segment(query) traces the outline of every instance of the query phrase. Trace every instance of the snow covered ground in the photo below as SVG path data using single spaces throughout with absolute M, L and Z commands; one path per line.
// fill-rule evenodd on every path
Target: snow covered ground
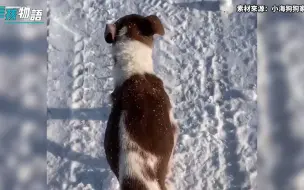
M 175 116 L 180 124 L 180 133 L 175 154 L 174 180 L 177 190 L 220 190 L 257 189 L 257 58 L 256 14 L 247 13 L 234 13 L 228 16 L 220 8 L 218 1 L 162 0 L 136 0 L 132 1 L 110 0 L 49 0 L 48 51 L 47 105 L 48 109 L 47 136 L 47 181 L 49 189 L 97 189 L 107 190 L 118 189 L 118 184 L 107 164 L 102 146 L 105 129 L 110 109 L 108 97 L 113 88 L 111 73 L 112 62 L 109 45 L 104 42 L 103 35 L 105 23 L 131 13 L 146 15 L 157 14 L 165 26 L 166 34 L 155 42 L 154 59 L 156 72 L 164 81 L 168 92 L 175 103 Z M 234 1 L 235 4 L 253 3 L 253 1 Z

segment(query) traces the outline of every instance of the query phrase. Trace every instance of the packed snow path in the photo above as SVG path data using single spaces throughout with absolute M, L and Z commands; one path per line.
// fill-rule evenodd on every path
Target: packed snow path
M 176 190 L 246 190 L 257 188 L 256 176 L 257 146 L 256 138 L 257 126 L 257 95 L 256 91 L 257 81 L 256 46 L 256 15 L 249 13 L 233 13 L 228 17 L 219 9 L 218 2 L 198 2 L 151 0 L 122 1 L 118 0 L 50 0 L 49 4 L 48 43 L 48 113 L 47 136 L 48 140 L 47 153 L 47 180 L 49 189 L 86 189 L 107 190 L 118 189 L 118 184 L 106 161 L 103 148 L 103 137 L 110 109 L 108 96 L 113 89 L 111 73 L 112 62 L 109 45 L 103 39 L 105 22 L 113 21 L 127 14 L 135 13 L 144 15 L 157 14 L 165 25 L 166 35 L 156 40 L 154 52 L 155 72 L 164 80 L 167 91 L 171 96 L 175 105 L 175 116 L 179 122 L 180 132 L 174 159 L 175 163 L 174 172 Z

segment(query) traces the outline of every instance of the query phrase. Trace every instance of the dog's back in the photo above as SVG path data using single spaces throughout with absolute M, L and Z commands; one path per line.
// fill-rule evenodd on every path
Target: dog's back
M 144 75 L 135 75 L 128 79 L 114 95 L 115 100 L 113 101 L 114 105 L 107 129 L 113 131 L 111 136 L 118 139 L 107 138 L 106 145 L 107 155 L 111 161 L 114 157 L 116 164 L 112 163 L 113 170 L 118 178 L 122 182 L 123 189 L 127 189 L 134 184 L 137 188 L 132 189 L 165 189 L 165 182 L 168 171 L 168 166 L 174 145 L 174 140 L 175 128 L 170 119 L 170 113 L 171 108 L 170 101 L 165 91 L 161 80 L 150 74 Z M 119 153 L 111 151 L 113 147 L 119 147 Z M 142 183 L 151 188 L 140 188 Z
M 116 62 L 114 68 L 116 75 L 115 89 L 112 96 L 113 107 L 109 118 L 105 136 L 104 145 L 107 159 L 112 170 L 115 174 L 119 181 L 121 189 L 144 190 L 164 190 L 168 189 L 168 183 L 165 181 L 169 178 L 170 166 L 170 162 L 176 140 L 177 128 L 173 117 L 172 110 L 169 98 L 164 88 L 163 83 L 156 75 L 151 72 L 152 57 L 149 58 L 152 51 L 152 47 L 137 40 L 121 37 L 122 40 L 116 43 L 114 48 Z M 144 19 L 145 18 L 135 16 L 135 21 L 139 24 L 145 21 L 136 19 Z M 118 30 L 117 32 L 122 37 L 121 33 L 128 34 L 127 30 L 121 26 L 124 31 Z M 110 42 L 113 36 L 108 36 Z M 123 22 L 130 23 L 130 19 Z M 118 22 L 115 27 L 120 26 Z M 148 54 L 143 54 L 148 51 Z

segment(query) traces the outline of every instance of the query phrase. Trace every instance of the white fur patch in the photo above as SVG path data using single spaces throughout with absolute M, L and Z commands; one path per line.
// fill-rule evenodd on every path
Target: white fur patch
M 113 47 L 113 54 L 116 58 L 116 62 L 113 68 L 113 74 L 115 87 L 121 84 L 127 79 L 131 76 L 135 74 L 154 73 L 153 69 L 152 52 L 152 48 L 143 43 L 136 40 L 132 40 L 125 37 L 121 37 L 121 38 Z M 123 33 L 124 31 L 120 32 Z
M 174 151 L 176 146 L 177 138 L 179 133 L 179 129 L 177 123 L 177 122 L 174 117 L 174 112 L 173 114 L 172 108 L 169 112 L 169 114 L 170 122 L 174 125 L 175 129 L 174 138 L 174 145 L 171 153 L 170 158 L 168 165 L 168 173 L 166 177 L 168 181 L 167 183 L 170 188 L 168 186 L 168 189 L 174 189 L 173 184 L 172 185 L 170 181 L 169 183 L 171 177 L 172 177 L 173 157 L 172 159 Z
M 174 142 L 174 147 L 175 147 L 177 139 L 178 133 L 179 135 L 179 130 L 177 122 L 174 116 L 174 115 L 172 108 L 169 112 L 169 115 L 170 121 L 175 127 Z
M 145 151 L 135 142 L 131 140 L 126 130 L 125 125 L 125 113 L 123 112 L 121 116 L 119 125 L 120 145 L 119 168 L 119 179 L 120 183 L 123 181 L 124 177 L 133 177 L 139 180 L 150 190 L 160 190 L 160 186 L 156 180 L 147 179 L 144 175 L 142 170 L 146 163 L 154 172 L 156 168 L 158 163 L 158 158 L 155 156 Z M 145 153 L 145 157 L 147 157 L 147 160 L 144 159 L 142 155 L 138 153 L 142 151 Z M 135 148 L 140 151 L 130 151 L 129 152 L 130 148 Z

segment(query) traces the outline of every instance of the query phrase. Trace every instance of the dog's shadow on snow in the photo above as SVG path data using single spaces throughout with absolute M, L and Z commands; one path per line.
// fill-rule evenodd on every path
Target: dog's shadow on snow
M 65 158 L 70 161 L 76 161 L 83 164 L 87 165 L 93 168 L 101 169 L 108 168 L 107 164 L 104 161 L 104 159 L 94 158 L 88 155 L 85 155 L 81 153 L 76 152 L 70 149 L 70 147 L 64 147 L 50 140 L 47 140 L 47 151 L 53 154 L 54 156 L 62 158 L 62 159 Z
M 67 108 L 49 108 L 47 109 L 48 113 L 48 119 L 57 120 L 68 120 L 72 119 L 81 120 L 95 120 L 106 121 L 108 118 L 110 111 L 110 106 L 103 106 L 105 107 L 93 108 L 81 108 L 77 109 Z
M 94 189 L 101 189 L 103 185 L 103 180 L 107 178 L 109 174 L 109 167 L 106 162 L 105 158 L 96 158 L 80 153 L 74 151 L 69 147 L 65 147 L 50 140 L 47 140 L 47 152 L 51 153 L 53 156 L 62 158 L 68 161 L 62 164 L 66 165 L 70 165 L 71 161 L 75 161 L 85 165 L 84 167 L 87 168 L 83 171 L 76 171 L 76 181 L 71 183 L 71 185 L 76 186 L 80 183 L 85 184 L 83 185 L 91 184 Z M 66 168 L 71 168 L 67 166 L 68 167 L 61 167 L 57 172 L 57 176 L 64 176 L 66 172 Z M 60 186 L 57 181 L 51 180 L 47 185 Z
M 63 163 L 67 167 L 61 167 L 57 173 L 57 176 L 62 176 L 63 178 L 66 172 L 67 174 L 66 168 L 70 168 L 71 161 L 75 161 L 82 164 L 83 164 L 86 169 L 82 171 L 77 171 L 75 175 L 77 180 L 71 183 L 72 186 L 77 186 L 77 184 L 81 183 L 85 185 L 90 183 L 94 189 L 102 189 L 105 181 L 109 175 L 110 169 L 105 158 L 106 157 L 95 158 L 89 155 L 73 151 L 69 146 L 65 147 L 52 141 L 47 138 L 47 151 L 56 157 L 67 160 L 67 162 Z M 93 108 L 82 108 L 78 109 L 66 108 L 48 108 L 47 110 L 48 120 L 84 120 L 107 121 L 108 117 L 110 113 L 110 106 L 103 106 L 105 107 Z M 58 187 L 62 185 L 55 180 L 51 180 L 48 184 L 49 185 Z

